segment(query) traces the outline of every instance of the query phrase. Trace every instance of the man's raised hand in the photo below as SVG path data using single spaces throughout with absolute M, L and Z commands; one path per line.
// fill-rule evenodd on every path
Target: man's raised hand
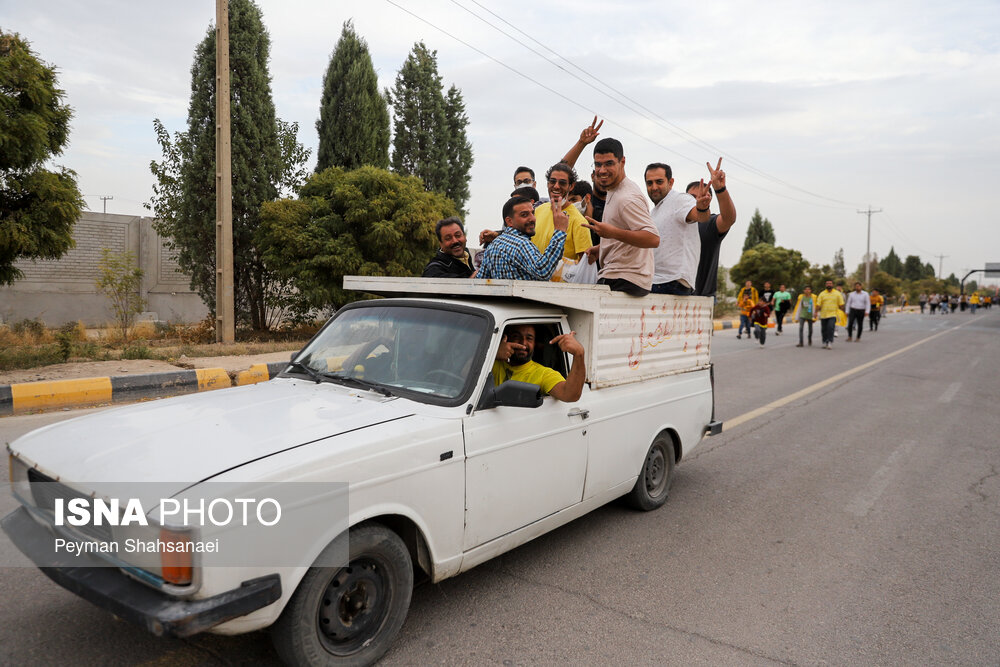
M 721 168 L 722 157 L 721 156 L 715 169 L 712 168 L 710 162 L 705 162 L 710 174 L 710 182 L 713 189 L 720 190 L 726 187 L 726 174 Z
M 581 343 L 575 337 L 575 330 L 571 332 L 557 336 L 550 341 L 550 344 L 557 344 L 561 350 L 575 356 L 584 356 L 584 349 Z
M 561 198 L 557 196 L 554 196 L 550 204 L 553 218 L 553 226 L 556 231 L 568 232 L 569 219 L 567 214 L 562 208 L 563 203 Z
M 583 144 L 589 144 L 596 140 L 597 136 L 599 136 L 599 131 L 604 122 L 602 119 L 599 123 L 597 116 L 595 116 L 590 126 L 583 129 L 580 135 L 580 142 Z

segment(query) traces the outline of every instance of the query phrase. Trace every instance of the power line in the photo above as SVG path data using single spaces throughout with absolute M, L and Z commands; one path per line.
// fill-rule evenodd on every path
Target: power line
M 638 132 L 620 123 L 616 122 L 608 115 L 595 112 L 593 108 L 587 106 L 524 73 L 408 9 L 402 6 L 393 0 L 385 1 L 416 19 L 438 31 L 522 78 L 527 80 L 557 96 L 561 99 L 591 114 L 598 115 L 632 135 L 675 154 L 693 163 L 700 164 L 700 160 L 695 159 Z M 844 207 L 818 203 L 793 197 L 787 194 L 773 191 L 747 180 L 736 177 L 730 176 L 731 180 L 743 182 L 761 191 L 775 196 L 811 206 L 835 209 L 843 209 Z M 806 191 L 809 195 L 827 199 L 819 195 L 815 195 Z M 760 171 L 755 168 L 749 167 L 753 171 Z
M 573 61 L 547 46 L 543 47 L 589 78 L 584 78 L 566 69 L 518 38 L 503 30 L 454 0 L 449 0 L 454 4 L 479 20 L 545 60 L 557 68 L 629 110 L 665 128 L 689 142 L 716 152 L 748 170 L 760 176 L 813 197 L 851 206 L 856 206 L 857 204 L 824 196 L 801 188 L 769 174 L 713 145 L 665 118 L 658 113 L 577 65 Z M 541 42 L 476 0 L 470 1 L 513 29 L 540 43 Z M 624 103 L 623 98 L 642 111 L 639 111 Z M 603 88 L 594 85 L 593 81 L 599 83 Z M 609 94 L 609 90 L 618 97 Z

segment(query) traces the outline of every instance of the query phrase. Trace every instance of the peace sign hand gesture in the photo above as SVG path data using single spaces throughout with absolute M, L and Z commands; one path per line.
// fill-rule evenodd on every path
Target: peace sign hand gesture
M 599 130 L 602 126 L 604 121 L 602 119 L 598 124 L 598 118 L 595 116 L 590 126 L 583 129 L 580 135 L 580 142 L 585 145 L 591 143 L 596 140 L 597 136 L 599 136 Z
M 712 193 L 708 183 L 707 185 L 702 178 L 699 184 L 693 188 L 693 193 L 696 199 L 697 208 L 703 211 L 709 208 L 712 198 Z
M 705 162 L 710 174 L 710 181 L 713 189 L 717 191 L 726 187 L 726 174 L 721 168 L 722 157 L 721 156 L 715 169 L 712 168 L 710 162 Z

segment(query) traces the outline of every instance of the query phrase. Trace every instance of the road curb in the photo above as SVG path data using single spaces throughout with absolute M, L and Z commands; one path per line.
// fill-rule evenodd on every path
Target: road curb
M 0 385 L 0 417 L 37 410 L 94 405 L 166 397 L 257 383 L 271 379 L 287 366 L 287 362 L 272 362 L 265 364 L 255 364 L 248 369 L 230 374 L 225 369 L 217 368 L 171 371 L 141 375 L 86 378 Z

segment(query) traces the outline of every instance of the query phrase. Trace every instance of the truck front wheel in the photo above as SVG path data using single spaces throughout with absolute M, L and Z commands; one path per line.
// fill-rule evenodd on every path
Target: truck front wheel
M 673 478 L 675 466 L 675 453 L 672 438 L 666 434 L 660 434 L 653 442 L 648 451 L 641 470 L 633 488 L 627 497 L 627 502 L 634 508 L 647 511 L 655 509 L 663 505 L 667 500 Z
M 349 565 L 341 568 L 311 567 L 303 579 L 273 629 L 273 641 L 280 656 L 287 664 L 317 666 L 368 665 L 379 659 L 388 649 L 404 622 L 412 595 L 413 571 L 409 552 L 400 537 L 381 524 L 366 524 L 349 530 Z

